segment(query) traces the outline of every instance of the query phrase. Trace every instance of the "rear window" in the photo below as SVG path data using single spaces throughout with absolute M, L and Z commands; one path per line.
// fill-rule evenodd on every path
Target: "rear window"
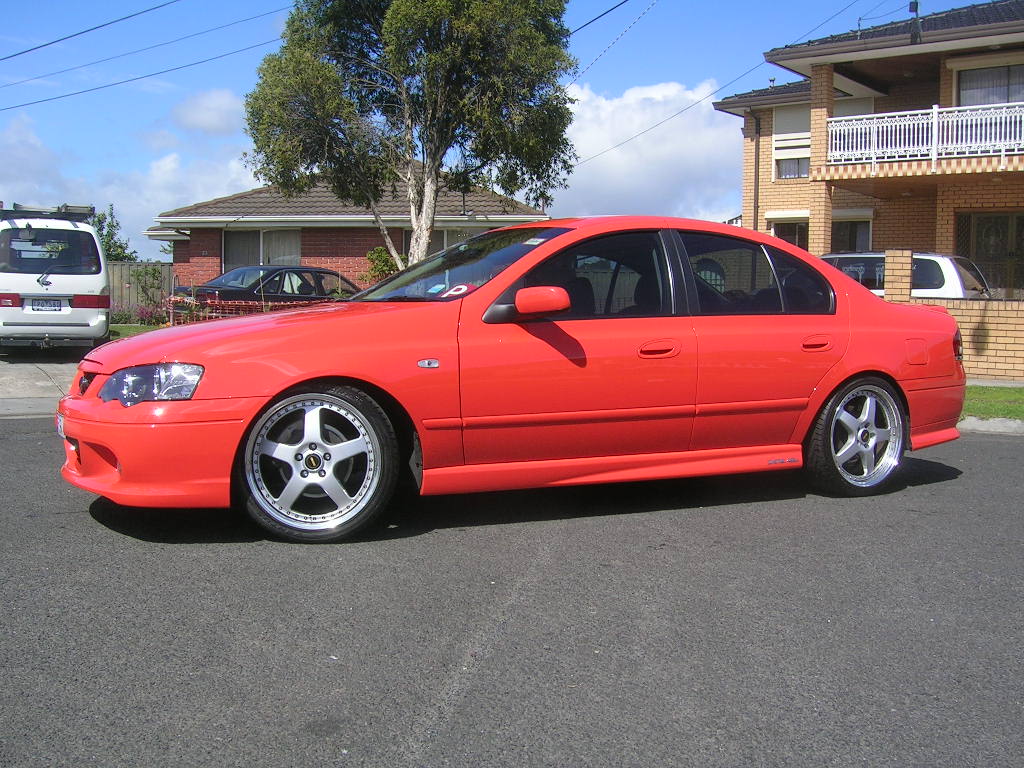
M 0 232 L 0 273 L 27 274 L 99 274 L 101 266 L 98 249 L 91 233 L 85 231 L 27 227 L 19 229 L 5 229 Z
M 855 257 L 825 258 L 824 260 L 858 282 L 871 290 L 884 290 L 884 258 L 876 256 L 870 257 Z

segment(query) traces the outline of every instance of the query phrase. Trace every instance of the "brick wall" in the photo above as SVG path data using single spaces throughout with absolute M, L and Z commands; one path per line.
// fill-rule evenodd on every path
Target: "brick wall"
M 324 267 L 337 271 L 359 285 L 364 286 L 368 283 L 361 279 L 369 267 L 365 256 L 369 250 L 385 244 L 377 228 L 306 228 L 301 230 L 301 260 L 303 265 Z M 190 241 L 174 241 L 173 265 L 175 285 L 194 285 L 203 283 L 222 273 L 222 229 L 192 229 Z M 390 234 L 397 247 L 402 248 L 403 234 L 402 229 L 391 229 Z
M 337 271 L 357 284 L 362 286 L 369 285 L 362 277 L 368 269 L 367 252 L 384 244 L 383 238 L 378 228 L 304 228 L 301 234 L 301 244 L 302 264 L 323 267 Z M 403 246 L 403 231 L 399 229 L 390 229 L 389 233 L 395 245 L 401 250 Z
M 911 276 L 912 252 L 907 250 L 895 251 L 886 251 L 885 300 L 904 303 L 941 305 L 958 321 L 964 345 L 964 366 L 969 378 L 1024 381 L 1024 301 L 957 300 L 911 299 Z
M 990 177 L 984 181 L 965 177 L 962 182 L 944 184 L 938 191 L 936 207 L 936 251 L 953 254 L 956 246 L 955 229 L 955 213 L 980 212 L 987 210 L 1020 210 L 1024 204 L 1024 180 L 1016 174 L 1010 174 L 1004 177 Z
M 192 229 L 190 239 L 186 241 L 174 241 L 174 250 L 173 259 L 175 284 L 189 286 L 203 283 L 221 274 L 222 236 L 222 229 L 197 229 Z

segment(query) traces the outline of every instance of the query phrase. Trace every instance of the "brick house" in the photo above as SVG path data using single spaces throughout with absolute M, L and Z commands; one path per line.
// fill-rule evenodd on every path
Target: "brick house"
M 155 218 L 157 225 L 146 230 L 148 238 L 172 242 L 175 282 L 179 285 L 199 284 L 237 266 L 266 263 L 320 266 L 334 269 L 358 284 L 366 284 L 361 278 L 368 268 L 366 253 L 385 242 L 369 210 L 340 202 L 327 187 L 320 186 L 305 194 L 288 199 L 273 187 L 264 187 L 168 211 Z M 548 219 L 544 212 L 479 188 L 464 194 L 445 190 L 439 195 L 430 252 L 496 227 Z M 407 252 L 411 229 L 408 203 L 401 195 L 380 202 L 381 215 L 395 244 Z
M 765 60 L 804 77 L 799 81 L 730 96 L 714 104 L 718 110 L 743 117 L 743 224 L 798 244 L 819 255 L 830 252 L 899 249 L 956 253 L 1003 269 L 1003 276 L 1020 283 L 1024 253 L 1024 0 L 1001 0 L 904 20 L 767 51 Z

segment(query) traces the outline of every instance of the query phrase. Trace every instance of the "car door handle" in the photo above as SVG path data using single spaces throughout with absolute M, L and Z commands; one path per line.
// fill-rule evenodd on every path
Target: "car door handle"
M 815 352 L 826 351 L 832 348 L 833 342 L 831 336 L 823 334 L 817 334 L 805 338 L 802 342 L 802 350 L 810 352 Z
M 660 339 L 648 342 L 642 345 L 638 350 L 638 355 L 643 358 L 666 358 L 676 356 L 680 351 L 680 346 L 679 342 L 673 339 Z

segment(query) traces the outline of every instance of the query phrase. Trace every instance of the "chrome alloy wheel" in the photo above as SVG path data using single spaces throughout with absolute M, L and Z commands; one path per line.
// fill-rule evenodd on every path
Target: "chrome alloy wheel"
M 871 488 L 883 482 L 899 465 L 903 454 L 904 428 L 901 409 L 890 392 L 875 385 L 862 385 L 846 393 L 833 412 L 830 434 L 833 460 L 842 478 L 853 486 Z
M 344 524 L 356 516 L 370 503 L 381 480 L 380 464 L 381 448 L 377 434 L 366 416 L 343 399 L 325 394 L 307 394 L 290 397 L 278 403 L 259 420 L 251 432 L 245 451 L 245 479 L 253 499 L 268 516 L 291 529 L 306 531 L 326 531 Z

